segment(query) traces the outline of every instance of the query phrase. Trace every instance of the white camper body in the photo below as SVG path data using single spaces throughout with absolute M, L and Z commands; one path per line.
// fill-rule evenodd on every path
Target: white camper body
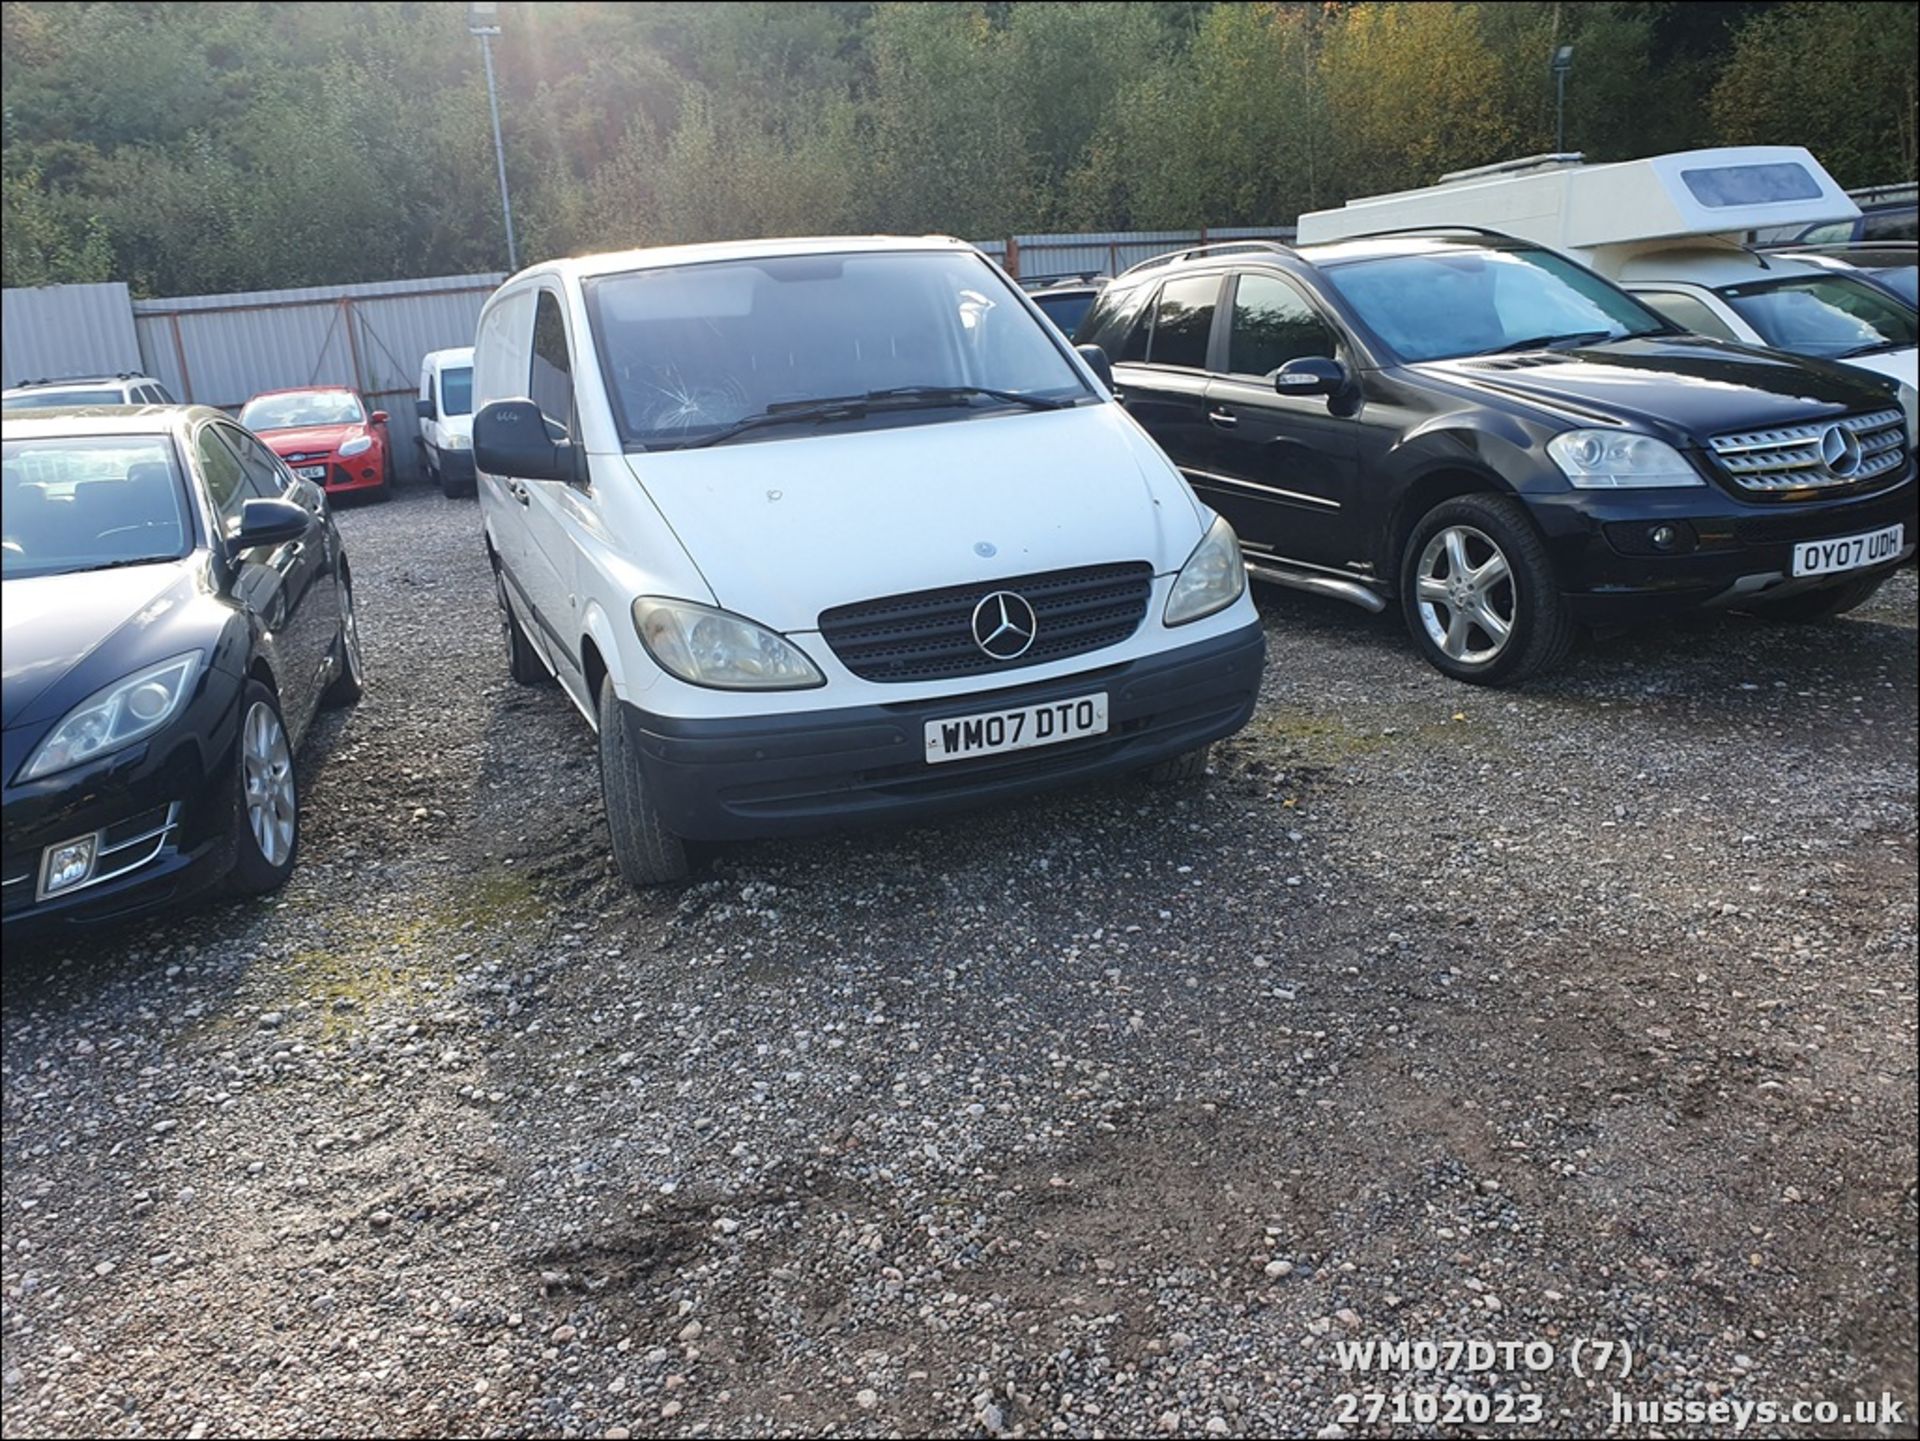
M 1751 231 L 1854 219 L 1860 209 L 1806 149 L 1789 146 L 1743 146 L 1691 151 L 1591 166 L 1576 154 L 1548 155 L 1452 173 L 1433 186 L 1361 199 L 1300 217 L 1298 240 L 1303 245 L 1408 229 L 1467 226 L 1493 230 L 1551 248 L 1611 279 L 1684 327 L 1724 339 L 1828 359 L 1898 380 L 1911 417 L 1917 370 L 1913 312 L 1866 282 L 1815 264 L 1757 255 L 1744 242 Z

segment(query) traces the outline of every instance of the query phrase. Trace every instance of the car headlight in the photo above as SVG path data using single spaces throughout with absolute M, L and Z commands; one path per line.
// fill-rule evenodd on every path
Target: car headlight
M 184 705 L 200 666 L 200 652 L 181 654 L 132 674 L 93 694 L 69 711 L 31 753 L 19 776 L 22 781 L 30 781 L 87 762 L 143 739 L 166 725 Z
M 371 436 L 361 435 L 348 440 L 340 446 L 337 453 L 341 458 L 348 458 L 367 452 L 372 446 L 373 442 Z
M 1170 590 L 1163 623 L 1173 627 L 1211 615 L 1234 603 L 1246 589 L 1246 572 L 1235 532 L 1225 518 L 1217 515 L 1203 538 L 1183 566 Z
M 669 673 L 693 684 L 717 688 L 746 690 L 807 688 L 825 684 L 825 678 L 808 657 L 779 634 L 746 619 L 718 609 L 686 601 L 641 596 L 631 606 L 635 628 L 650 656 Z
M 1582 429 L 1564 432 L 1553 437 L 1545 448 L 1573 487 L 1586 489 L 1678 487 L 1705 485 L 1704 480 L 1673 447 L 1649 435 L 1628 431 Z

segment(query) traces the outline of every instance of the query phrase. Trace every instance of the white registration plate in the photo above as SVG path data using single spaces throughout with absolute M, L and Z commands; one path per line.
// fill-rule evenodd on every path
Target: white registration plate
M 295 468 L 295 474 L 300 478 L 315 481 L 324 481 L 328 469 L 323 465 L 306 465 Z
M 1108 731 L 1108 696 L 1101 694 L 927 722 L 924 728 L 927 762 L 935 763 L 1049 745 Z
M 1904 525 L 1897 524 L 1876 531 L 1847 537 L 1799 543 L 1794 548 L 1792 572 L 1793 577 L 1820 575 L 1857 569 L 1891 560 L 1901 552 L 1904 542 Z

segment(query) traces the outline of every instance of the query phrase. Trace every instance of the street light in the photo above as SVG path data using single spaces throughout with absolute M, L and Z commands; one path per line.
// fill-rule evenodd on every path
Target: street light
M 1556 153 L 1564 154 L 1566 149 L 1564 127 L 1564 115 L 1566 80 L 1572 66 L 1574 50 L 1573 45 L 1563 45 L 1556 48 L 1551 60 L 1551 68 L 1556 80 Z
M 470 0 L 468 7 L 468 30 L 480 40 L 487 83 L 498 176 L 504 219 L 509 272 L 517 271 L 517 255 L 502 144 L 499 111 L 490 44 L 491 38 L 500 34 L 498 3 L 490 3 L 486 0 Z

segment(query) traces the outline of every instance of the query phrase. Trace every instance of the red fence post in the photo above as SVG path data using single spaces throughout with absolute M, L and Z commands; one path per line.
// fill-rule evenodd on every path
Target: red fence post
M 1009 236 L 1005 245 L 1006 269 L 1009 276 L 1017 280 L 1020 275 L 1020 262 L 1018 237 Z
M 170 327 L 180 371 L 183 401 L 188 404 L 193 402 L 192 384 L 182 337 L 178 311 L 169 313 Z
M 342 316 L 345 326 L 352 370 L 353 388 L 365 392 L 369 387 L 363 374 L 360 355 L 354 328 L 355 314 L 351 299 L 343 296 L 340 301 Z

